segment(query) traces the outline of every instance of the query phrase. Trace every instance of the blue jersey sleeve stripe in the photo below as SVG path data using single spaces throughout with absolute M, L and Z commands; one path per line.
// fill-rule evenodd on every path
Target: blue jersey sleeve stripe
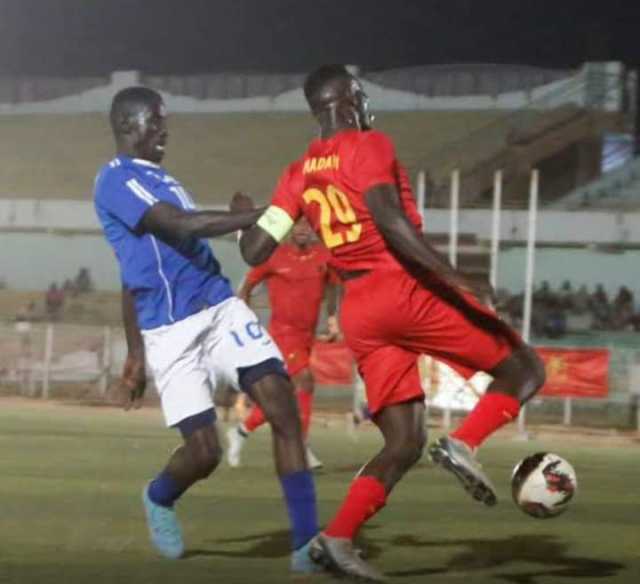
M 146 203 L 151 206 L 158 202 L 158 199 L 155 197 L 148 191 L 135 179 L 131 179 L 126 182 L 126 184 L 129 188 L 135 195 Z

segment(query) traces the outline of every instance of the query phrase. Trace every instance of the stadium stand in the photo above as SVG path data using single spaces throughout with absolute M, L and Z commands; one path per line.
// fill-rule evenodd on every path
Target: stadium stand
M 307 114 L 263 113 L 233 114 L 175 114 L 170 119 L 170 140 L 166 165 L 182 178 L 199 203 L 209 205 L 226 204 L 230 194 L 241 188 L 252 193 L 262 200 L 266 200 L 283 167 L 298 156 L 314 131 L 313 122 Z M 106 117 L 97 114 L 57 115 L 42 114 L 35 116 L 8 116 L 3 119 L 3 130 L 0 136 L 0 157 L 3 161 L 3 182 L 0 195 L 4 198 L 72 199 L 88 199 L 91 195 L 94 172 L 112 156 L 112 147 Z M 468 112 L 385 112 L 379 115 L 378 127 L 391 133 L 396 140 L 401 158 L 415 171 L 426 153 L 436 150 L 454 138 L 460 138 L 496 119 L 501 112 L 472 111 Z M 55 142 L 73 147 L 51 148 Z
M 462 205 L 486 206 L 495 169 L 503 168 L 508 192 L 514 195 L 504 203 L 512 207 L 523 206 L 527 189 L 519 187 L 533 165 L 561 156 L 572 156 L 572 145 L 580 148 L 593 143 L 604 130 L 618 128 L 620 119 L 612 114 L 601 114 L 566 105 L 551 111 L 528 113 L 526 121 L 503 112 L 492 111 L 385 112 L 380 115 L 376 126 L 394 136 L 400 156 L 414 176 L 419 169 L 426 169 L 430 179 L 429 206 L 447 206 L 450 171 L 459 167 L 462 175 Z M 177 114 L 171 117 L 171 134 L 167 166 L 184 180 L 202 205 L 225 204 L 230 194 L 238 189 L 248 191 L 265 201 L 283 167 L 298 156 L 313 132 L 313 123 L 306 114 L 267 113 L 233 114 Z M 0 155 L 5 163 L 1 196 L 5 198 L 68 199 L 85 199 L 90 197 L 95 170 L 112 156 L 106 117 L 95 114 L 59 115 L 5 117 L 0 142 Z M 562 170 L 573 173 L 567 180 L 576 181 L 578 159 L 572 165 L 562 164 Z M 73 148 L 50 148 L 51 138 L 61 144 L 74 144 Z M 556 193 L 548 187 L 542 196 L 547 199 Z M 600 170 L 596 160 L 591 175 Z
M 549 206 L 549 208 L 567 210 L 590 209 L 615 209 L 627 211 L 640 211 L 640 158 L 634 158 L 623 166 L 579 188 L 573 190 L 557 201 Z

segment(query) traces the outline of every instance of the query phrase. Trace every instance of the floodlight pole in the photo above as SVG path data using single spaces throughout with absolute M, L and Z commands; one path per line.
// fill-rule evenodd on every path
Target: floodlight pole
M 495 172 L 494 178 L 493 201 L 492 226 L 491 251 L 490 260 L 490 283 L 495 292 L 497 289 L 498 261 L 500 238 L 501 204 L 502 194 L 503 174 L 501 170 Z
M 460 190 L 460 170 L 453 170 L 451 177 L 450 213 L 449 253 L 449 261 L 453 267 L 457 267 L 458 237 L 459 200 Z
M 450 208 L 449 252 L 449 261 L 453 267 L 457 267 L 458 245 L 458 234 L 460 187 L 460 171 L 457 169 L 452 172 L 451 177 Z M 450 406 L 446 406 L 443 415 L 443 427 L 448 430 L 451 426 L 451 411 Z
M 426 175 L 425 171 L 419 171 L 417 178 L 416 199 L 418 210 L 422 220 L 423 230 L 425 225 L 425 214 L 426 192 Z
M 522 335 L 524 342 L 529 343 L 531 334 L 532 300 L 533 292 L 533 285 L 535 261 L 535 252 L 538 198 L 539 190 L 539 171 L 535 168 L 531 174 L 529 200 L 529 205 L 526 265 Z M 526 435 L 525 427 L 526 419 L 526 408 L 524 405 L 520 411 L 518 422 L 518 430 L 521 435 Z

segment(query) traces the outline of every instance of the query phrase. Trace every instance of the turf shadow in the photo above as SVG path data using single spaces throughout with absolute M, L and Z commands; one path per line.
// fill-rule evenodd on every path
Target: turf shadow
M 275 531 L 230 538 L 219 538 L 211 541 L 212 545 L 210 549 L 199 548 L 186 551 L 184 558 L 207 557 L 250 558 L 275 559 L 288 557 L 291 552 L 289 530 L 279 530 Z M 360 536 L 356 545 L 362 548 L 367 559 L 374 559 L 379 557 L 382 553 L 384 545 L 371 540 L 364 536 Z M 221 547 L 236 544 L 250 544 L 247 549 L 239 550 L 230 550 L 218 549 Z M 375 525 L 367 526 L 367 532 L 376 529 Z
M 275 531 L 230 538 L 223 538 L 212 540 L 212 549 L 199 549 L 187 550 L 184 557 L 186 558 L 204 556 L 238 558 L 263 558 L 272 559 L 286 557 L 291 553 L 290 544 L 290 532 L 286 530 Z M 229 550 L 215 549 L 230 544 L 251 544 L 248 549 L 240 550 Z
M 412 577 L 437 573 L 462 573 L 505 568 L 517 563 L 540 564 L 542 569 L 527 572 L 495 574 L 495 578 L 514 584 L 536 584 L 540 578 L 608 578 L 614 576 L 626 566 L 616 562 L 568 555 L 569 545 L 554 535 L 517 535 L 512 537 L 492 540 L 482 539 L 466 539 L 443 541 L 422 540 L 411 535 L 402 535 L 393 539 L 390 544 L 396 546 L 423 548 L 454 547 L 463 547 L 468 548 L 454 555 L 445 566 L 437 569 L 430 568 L 389 572 L 388 576 L 399 577 Z

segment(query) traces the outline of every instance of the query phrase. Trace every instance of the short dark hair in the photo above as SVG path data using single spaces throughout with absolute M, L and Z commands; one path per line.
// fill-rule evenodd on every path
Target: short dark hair
M 304 85 L 304 94 L 307 101 L 312 108 L 316 105 L 319 105 L 318 101 L 326 85 L 330 82 L 340 78 L 350 78 L 351 76 L 345 65 L 339 64 L 324 65 L 311 72 L 306 78 Z
M 126 117 L 136 114 L 143 108 L 162 100 L 161 95 L 154 90 L 143 86 L 132 86 L 120 90 L 113 98 L 110 111 L 110 120 L 114 133 L 117 129 L 118 118 Z

